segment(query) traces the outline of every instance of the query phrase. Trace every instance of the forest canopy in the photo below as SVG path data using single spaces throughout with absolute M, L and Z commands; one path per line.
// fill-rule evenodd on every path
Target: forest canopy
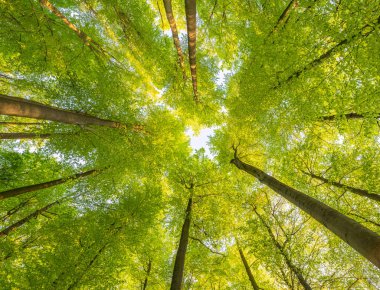
M 211 0 L 207 1 L 185 0 L 0 0 L 0 289 L 352 289 L 380 289 L 380 0 Z

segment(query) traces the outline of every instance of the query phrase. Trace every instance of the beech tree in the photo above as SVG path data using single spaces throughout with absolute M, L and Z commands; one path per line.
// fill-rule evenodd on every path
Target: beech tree
M 0 289 L 259 289 L 380 289 L 380 213 L 379 209 L 380 179 L 380 97 L 378 91 L 380 79 L 379 0 L 196 1 L 86 0 L 16 0 L 0 2 L 0 275 Z M 238 152 L 230 163 L 237 146 Z

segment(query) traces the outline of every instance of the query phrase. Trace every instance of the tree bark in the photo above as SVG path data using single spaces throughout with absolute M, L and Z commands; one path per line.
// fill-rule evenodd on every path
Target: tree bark
M 297 7 L 297 0 L 291 0 L 285 9 L 280 16 L 275 25 L 273 29 L 270 34 L 277 32 L 278 27 L 287 20 L 288 17 L 292 9 L 295 9 L 293 8 Z
M 4 125 L 6 126 L 11 125 L 12 127 L 12 125 L 16 126 L 20 125 L 18 126 L 30 126 L 37 125 L 35 126 L 44 125 L 44 123 L 40 122 L 0 122 L 0 125 Z
M 109 243 L 107 243 L 103 245 L 96 253 L 87 265 L 85 269 L 81 274 L 67 289 L 74 289 L 82 279 L 83 277 L 88 271 L 99 257 L 106 248 L 107 247 Z
M 22 194 L 39 190 L 48 188 L 64 183 L 68 181 L 77 179 L 85 177 L 96 173 L 100 171 L 98 170 L 93 169 L 85 172 L 75 174 L 71 176 L 54 180 L 42 183 L 26 186 L 13 189 L 1 192 L 0 193 L 0 200 L 17 196 Z
M 172 9 L 171 0 L 163 0 L 164 5 L 167 19 L 169 23 L 171 30 L 174 44 L 177 51 L 178 59 L 183 75 L 183 79 L 185 80 L 186 78 L 186 74 L 184 64 L 184 59 L 181 47 L 176 23 Z
M 380 223 L 378 222 L 376 222 L 370 219 L 357 214 L 352 212 L 350 212 L 347 214 L 354 216 L 355 216 L 363 220 L 364 220 L 364 222 L 370 223 L 376 226 L 380 227 Z
M 319 201 L 281 182 L 257 168 L 243 162 L 236 156 L 231 162 L 238 168 L 254 176 L 261 182 L 307 213 L 335 234 L 380 269 L 380 236 L 374 232 L 361 225 L 361 224 Z
M 35 133 L 0 133 L 0 139 L 41 139 L 46 139 L 51 138 L 52 134 L 48 133 L 41 133 L 43 134 Z M 55 133 L 54 135 L 60 135 L 59 133 Z
M 21 202 L 17 205 L 9 210 L 8 210 L 6 214 L 0 218 L 1 221 L 4 222 L 8 219 L 14 214 L 16 213 L 23 208 L 29 204 L 32 198 L 32 197 L 29 198 Z
M 244 265 L 245 269 L 251 284 L 254 290 L 259 290 L 261 289 L 257 284 L 252 273 L 248 263 L 242 250 L 239 245 L 240 244 L 237 244 L 239 253 L 242 261 Z
M 106 56 L 108 54 L 101 46 L 85 33 L 77 28 L 74 24 L 69 21 L 60 11 L 47 0 L 40 0 L 40 2 L 41 6 L 46 8 L 56 16 L 62 20 L 68 28 L 75 32 L 76 35 L 81 39 L 83 43 L 91 49 Z
M 47 139 L 56 137 L 69 136 L 78 135 L 78 132 L 66 133 L 15 133 L 11 132 L 13 133 L 0 133 L 0 139 L 8 140 L 23 139 Z
M 185 220 L 182 228 L 180 240 L 175 261 L 174 267 L 171 284 L 171 290 L 180 290 L 182 286 L 184 268 L 186 252 L 189 238 L 190 223 L 191 219 L 192 201 L 192 197 L 189 197 L 188 203 L 186 211 Z
M 151 270 L 152 263 L 150 259 L 149 260 L 148 265 L 146 273 L 146 275 L 143 286 L 143 290 L 146 290 L 148 284 L 148 280 Z
M 267 230 L 270 237 L 273 243 L 283 257 L 287 266 L 294 274 L 297 278 L 299 282 L 306 290 L 311 290 L 312 288 L 311 287 L 303 276 L 301 270 L 296 266 L 295 266 L 286 252 L 283 245 L 280 244 L 276 239 L 270 227 L 265 221 L 262 216 L 258 213 L 256 209 L 254 209 L 255 212 L 264 226 Z
M 325 183 L 330 184 L 336 187 L 343 189 L 345 189 L 351 192 L 364 197 L 380 202 L 380 196 L 379 194 L 371 193 L 367 190 L 365 190 L 357 188 L 342 184 L 341 183 L 329 180 L 328 179 L 313 173 L 304 172 L 303 170 L 303 173 L 311 177 L 319 180 L 324 182 Z
M 23 225 L 32 219 L 37 217 L 44 212 L 45 212 L 50 208 L 57 204 L 59 204 L 62 200 L 61 198 L 60 200 L 53 202 L 42 208 L 35 211 L 26 217 L 11 225 L 6 228 L 0 232 L 0 237 L 3 237 L 9 235 L 9 233 L 10 233 Z
M 197 90 L 197 83 L 196 60 L 196 0 L 185 0 L 185 6 L 187 26 L 188 42 L 189 55 L 189 59 L 192 81 L 194 98 L 195 102 L 199 102 Z
M 124 124 L 109 120 L 102 119 L 82 113 L 79 113 L 52 107 L 44 104 L 16 97 L 0 94 L 0 114 L 12 116 L 24 117 L 38 119 L 54 121 L 70 124 L 83 125 L 93 125 L 104 126 L 112 128 L 126 128 L 135 131 L 143 131 L 143 127 L 140 125 Z
M 352 112 L 350 113 L 345 114 L 341 115 L 343 116 L 347 119 L 363 119 L 366 117 L 362 114 L 360 114 Z M 324 121 L 331 121 L 335 120 L 339 118 L 339 115 L 331 115 L 327 116 L 323 116 L 322 119 Z M 374 117 L 377 119 L 380 119 L 380 114 L 378 114 Z
M 294 78 L 299 77 L 302 73 L 315 67 L 322 63 L 326 59 L 332 55 L 336 50 L 342 46 L 350 43 L 355 40 L 359 38 L 366 37 L 375 31 L 376 31 L 376 25 L 380 23 L 380 17 L 373 22 L 375 23 L 367 24 L 361 28 L 359 32 L 354 35 L 350 37 L 345 38 L 340 41 L 317 58 L 307 64 L 302 68 L 294 72 L 286 79 L 278 84 L 276 87 L 277 88 L 281 86 L 285 83 L 290 81 Z

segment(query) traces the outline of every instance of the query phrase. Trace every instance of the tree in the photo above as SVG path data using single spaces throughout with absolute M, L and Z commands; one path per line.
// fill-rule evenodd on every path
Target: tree
M 186 17 L 187 27 L 188 41 L 189 59 L 191 74 L 194 98 L 195 101 L 198 102 L 197 80 L 196 57 L 196 0 L 185 0 Z
M 256 290 L 262 289 L 257 285 L 257 284 L 251 271 L 248 263 L 246 259 L 243 251 L 240 247 L 238 243 L 238 248 L 239 254 L 245 268 L 246 272 L 251 284 L 253 289 Z
M 55 121 L 71 124 L 84 125 L 93 125 L 104 126 L 114 128 L 129 128 L 135 131 L 139 131 L 143 128 L 138 125 L 123 124 L 114 121 L 101 119 L 99 118 L 84 114 L 60 109 L 32 101 L 0 94 L 0 106 L 1 104 L 0 114 L 12 116 L 26 117 L 31 118 Z
M 324 1 L 304 0 L 253 1 L 137 0 L 35 0 L 0 1 L 0 194 L 12 197 L 0 199 L 0 231 L 10 231 L 0 239 L 0 289 L 11 289 L 133 289 L 169 289 L 174 278 L 176 288 L 191 289 L 379 289 L 380 285 L 379 269 L 363 255 L 377 259 L 370 251 L 378 245 L 380 218 L 376 194 L 380 193 L 380 150 L 379 141 L 380 83 L 379 0 Z M 260 180 L 230 165 L 232 144 L 238 144 L 241 155 L 233 163 L 256 174 Z M 77 176 L 92 168 L 106 170 L 83 177 Z M 185 70 L 191 74 L 191 81 L 184 80 Z M 191 213 L 186 212 L 191 197 Z
M 285 251 L 285 247 L 278 242 L 275 237 L 270 227 L 265 221 L 261 215 L 258 212 L 254 206 L 254 211 L 267 230 L 268 233 L 273 243 L 283 257 L 285 261 L 286 264 L 289 268 L 294 274 L 297 278 L 299 282 L 304 288 L 309 290 L 312 289 L 311 287 L 302 274 L 299 268 L 293 264 L 293 263 L 288 255 Z
M 366 258 L 379 268 L 380 268 L 380 236 L 377 234 L 362 226 L 358 223 L 326 205 L 313 198 L 286 185 L 257 168 L 242 162 L 237 156 L 235 150 L 235 157 L 231 161 L 236 167 L 247 172 L 255 177 L 261 182 L 294 204 L 299 207 L 325 226 L 351 246 Z
M 181 235 L 176 256 L 174 266 L 171 285 L 171 289 L 176 290 L 182 288 L 182 284 L 183 276 L 185 261 L 187 246 L 189 238 L 190 223 L 191 219 L 192 201 L 192 196 L 190 196 L 187 207 L 185 213 L 185 219 L 182 228 Z M 192 190 L 192 188 L 189 189 Z
M 11 189 L 1 192 L 0 193 L 0 200 L 17 196 L 26 193 L 48 188 L 51 187 L 65 183 L 69 181 L 81 178 L 95 174 L 100 172 L 100 170 L 94 169 L 75 174 L 67 177 L 49 181 L 42 183 L 25 186 L 17 188 Z
M 181 46 L 180 44 L 180 40 L 179 40 L 177 27 L 173 13 L 172 8 L 171 0 L 163 0 L 166 16 L 170 26 L 172 34 L 174 44 L 177 51 L 179 63 L 183 73 L 183 79 L 186 80 L 186 75 L 184 63 L 184 59 Z
M 323 182 L 324 183 L 333 185 L 339 188 L 341 188 L 349 190 L 351 192 L 364 197 L 377 201 L 380 201 L 380 195 L 378 194 L 368 192 L 368 190 L 365 190 L 342 184 L 343 183 L 332 181 L 327 179 L 322 176 L 317 175 L 313 173 L 303 172 L 306 174 L 313 178 L 314 178 Z

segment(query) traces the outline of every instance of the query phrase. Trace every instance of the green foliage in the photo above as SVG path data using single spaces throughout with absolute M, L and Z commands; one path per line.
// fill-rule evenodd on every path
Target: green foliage
M 92 169 L 99 170 L 96 174 L 0 201 L 0 232 L 15 225 L 15 229 L 6 236 L 0 236 L 0 289 L 140 289 L 148 278 L 148 289 L 168 289 L 189 196 L 193 197 L 189 244 L 187 249 L 183 289 L 247 289 L 251 286 L 238 252 L 237 241 L 244 252 L 255 280 L 263 289 L 298 289 L 302 287 L 268 232 L 268 226 L 286 255 L 314 289 L 378 289 L 380 285 L 377 269 L 321 225 L 252 178 L 230 164 L 235 147 L 241 159 L 258 167 L 287 184 L 319 200 L 380 234 L 379 203 L 332 185 L 332 181 L 380 195 L 379 83 L 380 79 L 379 0 L 224 1 L 197 1 L 197 69 L 199 105 L 193 101 L 187 43 L 184 1 L 172 0 L 188 79 L 183 79 L 162 1 L 54 0 L 49 1 L 67 18 L 66 23 L 36 0 L 0 1 L 0 93 L 126 124 L 121 128 L 71 125 L 4 115 L 0 116 L 0 133 L 50 133 L 51 137 L 44 139 L 0 140 L 0 191 L 46 182 Z M 190 129 L 197 132 L 206 127 L 217 128 L 210 140 L 212 157 L 203 149 L 193 152 L 186 132 Z M 327 184 L 311 177 L 311 172 L 331 181 Z M 35 217 L 20 225 L 16 223 L 35 213 Z M 91 38 L 92 46 L 84 41 L 83 34 Z M 131 125 L 141 125 L 142 130 L 131 130 Z M 47 211 L 41 209 L 54 203 Z

